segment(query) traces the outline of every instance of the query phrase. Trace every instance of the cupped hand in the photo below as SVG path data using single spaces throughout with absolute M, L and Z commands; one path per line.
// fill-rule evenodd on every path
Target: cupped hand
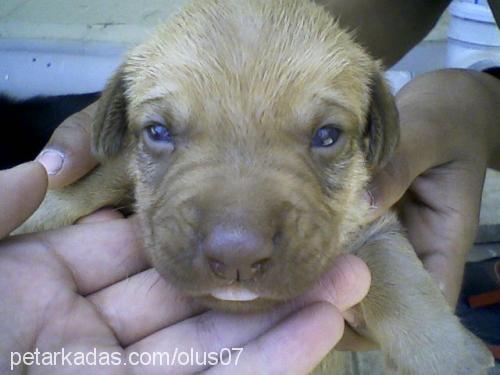
M 367 267 L 360 259 L 353 256 L 341 256 L 318 286 L 300 301 L 266 313 L 239 315 L 204 310 L 178 293 L 150 267 L 137 239 L 135 218 L 115 219 L 111 213 L 102 213 L 83 219 L 80 224 L 53 231 L 5 238 L 0 242 L 0 364 L 0 373 L 10 371 L 11 365 L 15 373 L 58 373 L 144 374 L 210 371 L 235 373 L 280 372 L 307 373 L 314 368 L 343 335 L 344 323 L 341 313 L 360 301 L 369 289 L 370 277 Z M 35 208 L 43 197 L 47 184 L 47 177 L 38 163 L 30 163 L 11 170 L 0 172 L 1 231 L 4 236 Z M 81 366 L 36 366 L 28 368 L 21 364 L 14 366 L 11 359 L 26 352 L 59 352 L 63 349 L 67 352 L 119 354 L 119 363 Z M 243 348 L 236 361 L 237 350 L 232 352 L 230 365 L 211 366 L 202 360 L 194 366 L 137 364 L 139 357 L 130 354 L 166 352 L 172 356 L 174 352 L 197 353 L 220 352 L 225 348 Z M 123 365 L 132 357 L 137 365 Z
M 370 188 L 373 208 L 372 214 L 374 218 L 382 214 L 397 202 L 397 207 L 411 242 L 426 268 L 438 283 L 451 306 L 455 306 L 460 290 L 466 256 L 473 243 L 477 230 L 482 190 L 486 168 L 498 147 L 500 128 L 497 123 L 499 117 L 500 81 L 483 73 L 458 70 L 445 70 L 427 74 L 415 79 L 398 93 L 397 100 L 401 124 L 401 140 L 396 153 L 387 165 L 375 175 Z

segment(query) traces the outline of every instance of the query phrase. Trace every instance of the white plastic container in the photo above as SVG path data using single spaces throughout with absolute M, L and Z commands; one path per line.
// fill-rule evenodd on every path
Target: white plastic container
M 477 70 L 482 70 L 500 65 L 500 30 L 496 24 L 495 20 L 486 0 L 464 0 L 460 1 L 454 0 L 450 7 L 450 11 L 451 17 L 448 32 L 448 37 L 447 58 L 446 63 L 447 67 L 469 68 Z
M 85 93 L 101 91 L 109 77 L 121 62 L 121 58 L 127 47 L 117 44 L 94 42 L 53 41 L 37 40 L 12 40 L 0 38 L 0 93 L 19 99 L 26 99 L 38 95 L 59 95 Z

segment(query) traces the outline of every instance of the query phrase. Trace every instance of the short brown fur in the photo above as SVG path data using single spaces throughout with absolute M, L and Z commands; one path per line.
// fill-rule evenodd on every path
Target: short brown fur
M 397 110 L 378 66 L 322 8 L 304 0 L 200 0 L 193 3 L 162 27 L 155 36 L 132 51 L 104 91 L 93 129 L 93 148 L 103 164 L 89 176 L 65 189 L 50 192 L 43 205 L 19 231 L 39 230 L 66 225 L 104 205 L 132 202 L 140 220 L 145 245 L 158 272 L 183 292 L 215 308 L 237 311 L 264 308 L 299 295 L 319 279 L 339 253 L 352 252 L 365 259 L 372 273 L 373 284 L 361 307 L 368 331 L 361 332 L 377 341 L 387 357 L 402 374 L 482 374 L 493 361 L 482 343 L 461 326 L 407 241 L 393 213 L 371 224 L 363 220 L 369 207 L 363 198 L 365 186 L 374 170 L 384 164 L 396 146 L 398 138 Z M 239 282 L 264 297 L 255 302 L 222 302 L 209 297 L 211 289 L 228 284 L 210 272 L 199 246 L 213 226 L 235 224 L 273 239 L 272 257 L 261 277 Z M 343 130 L 339 141 L 331 148 L 311 148 L 311 138 L 317 128 L 332 123 Z M 160 145 L 147 140 L 144 129 L 152 122 L 168 123 L 175 142 Z M 330 374 L 336 363 L 325 360 L 317 370 Z

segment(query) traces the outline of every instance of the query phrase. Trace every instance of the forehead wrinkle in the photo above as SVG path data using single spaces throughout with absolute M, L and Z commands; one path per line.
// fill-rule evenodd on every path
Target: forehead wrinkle
M 355 106 L 356 103 L 359 104 L 359 101 L 355 100 L 343 94 L 341 90 L 329 89 L 328 90 L 324 90 L 317 94 L 317 98 L 322 102 L 328 106 L 332 106 L 339 107 L 343 110 L 347 112 L 355 118 L 359 122 L 363 122 L 363 108 L 359 108 L 359 106 Z
M 317 96 L 320 101 L 324 103 L 328 106 L 339 107 L 357 118 L 358 117 L 359 109 L 355 108 L 353 104 L 352 100 L 350 100 L 338 90 L 329 90 L 319 93 Z
M 350 36 L 338 28 L 333 19 L 306 2 L 292 0 L 289 7 L 284 7 L 276 14 L 274 2 L 255 0 L 199 0 L 197 6 L 183 12 L 170 23 L 162 28 L 153 41 L 136 50 L 132 57 L 134 69 L 142 72 L 142 87 L 146 79 L 160 83 L 165 80 L 175 78 L 180 86 L 178 96 L 184 97 L 184 109 L 179 108 L 186 118 L 198 115 L 218 126 L 222 125 L 245 126 L 249 121 L 258 124 L 265 124 L 275 116 L 289 116 L 296 103 L 303 101 L 304 92 L 315 85 L 331 82 L 350 82 L 353 59 L 360 67 L 367 65 L 369 61 L 364 61 L 362 54 L 349 44 Z M 330 102 L 345 108 L 359 118 L 364 108 L 350 108 L 352 99 L 358 99 L 358 95 L 354 98 L 341 97 L 339 92 Z M 315 16 L 303 17 L 301 11 L 306 6 Z M 217 4 L 219 11 L 214 13 L 210 4 Z M 150 95 L 154 98 L 155 94 L 149 82 Z M 182 107 L 175 98 L 172 102 L 177 107 Z M 140 86 L 134 92 L 140 96 Z M 245 27 L 241 28 L 243 18 Z M 190 33 L 184 31 L 189 27 Z
M 161 99 L 168 96 L 172 96 L 179 91 L 179 86 L 176 82 L 167 80 L 162 78 L 161 85 L 155 86 L 144 94 L 141 100 L 145 102 L 148 101 L 152 101 L 156 100 Z
M 139 118 L 136 118 L 136 121 L 142 122 L 148 119 L 154 119 L 154 114 L 170 122 L 172 121 L 176 124 L 182 126 L 188 123 L 191 112 L 189 105 L 178 97 L 176 97 L 171 93 L 164 96 L 158 96 L 158 95 L 143 99 L 134 103 L 135 113 L 141 114 Z

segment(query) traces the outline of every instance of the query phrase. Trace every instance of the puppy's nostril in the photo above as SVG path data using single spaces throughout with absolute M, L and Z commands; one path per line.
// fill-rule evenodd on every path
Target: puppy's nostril
M 256 274 L 260 272 L 263 272 L 267 266 L 270 260 L 270 258 L 265 258 L 267 259 L 263 259 L 252 264 L 251 269 L 252 273 Z
M 213 258 L 208 258 L 208 262 L 212 272 L 218 276 L 224 276 L 225 271 L 225 267 L 224 263 L 217 260 Z
M 254 231 L 236 226 L 224 225 L 226 226 L 217 226 L 208 232 L 208 234 L 203 240 L 201 247 L 206 258 L 206 265 L 211 273 L 223 279 L 238 281 L 243 281 L 250 280 L 258 276 L 267 269 L 266 265 L 273 252 L 273 246 L 271 242 L 271 238 L 266 238 L 265 234 L 258 231 Z
M 276 246 L 280 245 L 280 244 L 282 241 L 282 233 L 281 231 L 277 231 L 274 235 L 272 239 L 273 245 Z

